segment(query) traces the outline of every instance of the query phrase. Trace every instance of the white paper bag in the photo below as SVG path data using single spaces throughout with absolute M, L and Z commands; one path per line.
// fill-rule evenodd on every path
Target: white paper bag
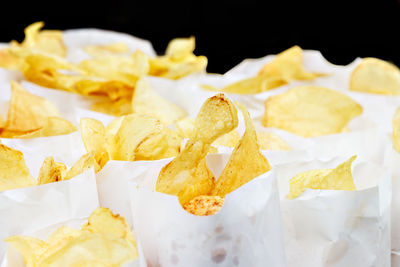
M 358 266 L 362 267 L 371 266 L 390 267 L 390 226 L 391 204 L 391 180 L 390 173 L 380 166 L 370 163 L 355 161 L 353 168 L 353 177 L 358 191 L 326 190 L 314 190 L 308 189 L 298 198 L 290 200 L 285 198 L 289 190 L 289 180 L 297 174 L 308 170 L 317 169 L 333 168 L 348 159 L 339 158 L 328 161 L 306 161 L 280 165 L 275 167 L 279 185 L 287 262 L 288 266 L 305 267 L 337 267 Z
M 77 218 L 88 217 L 98 206 L 98 198 L 94 170 L 91 169 L 69 180 L 24 188 L 4 191 L 0 193 L 0 262 L 3 260 L 5 251 L 7 246 L 3 239 L 9 236 L 16 235 L 25 235 L 58 223 Z
M 187 212 L 180 206 L 177 197 L 156 192 L 155 187 L 159 172 L 171 159 L 143 163 L 141 172 L 132 174 L 129 186 L 131 201 L 134 229 L 142 245 L 148 266 L 245 266 L 285 266 L 284 254 L 282 244 L 281 220 L 279 212 L 279 203 L 274 172 L 271 171 L 256 178 L 227 196 L 224 205 L 219 213 L 206 217 L 196 216 Z M 210 168 L 217 178 L 229 158 L 228 154 L 209 155 L 207 160 Z

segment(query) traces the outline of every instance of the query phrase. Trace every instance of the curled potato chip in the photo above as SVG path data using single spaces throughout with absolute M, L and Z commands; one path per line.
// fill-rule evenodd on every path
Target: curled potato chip
M 400 70 L 394 65 L 388 62 L 375 58 L 365 58 L 354 70 L 351 75 L 349 89 L 353 91 L 358 91 L 362 92 L 379 94 L 396 95 L 400 95 Z
M 39 185 L 44 184 L 51 183 L 63 180 L 67 172 L 67 167 L 62 163 L 54 162 L 54 161 L 53 157 L 46 157 L 39 171 L 38 183 Z
M 86 149 L 88 153 L 93 153 L 95 161 L 95 171 L 96 173 L 101 170 L 104 166 L 110 159 L 109 153 L 107 149 L 106 138 L 106 131 L 104 126 L 101 122 L 91 118 L 82 118 L 80 122 L 81 136 Z
M 22 133 L 31 131 L 39 129 L 43 127 L 45 119 L 52 116 L 58 116 L 59 114 L 57 109 L 52 103 L 45 99 L 41 97 L 32 94 L 23 88 L 18 84 L 18 83 L 11 81 L 11 97 L 7 119 L 7 122 L 5 128 L 10 131 L 20 132 Z
M 400 153 L 400 106 L 396 111 L 394 116 L 393 119 L 393 137 L 394 147 L 396 151 Z
M 23 154 L 19 151 L 15 150 L 4 145 L 0 144 L 0 191 L 2 191 L 19 188 L 31 186 L 36 184 L 35 180 L 30 174 L 25 162 Z
M 195 56 L 193 53 L 195 46 L 195 40 L 194 36 L 189 38 L 177 38 L 170 41 L 166 50 L 166 55 L 153 58 L 149 59 L 150 67 L 149 74 L 153 76 L 158 76 L 171 79 L 178 79 L 192 73 L 200 72 L 205 70 L 208 62 L 206 57 L 202 56 Z
M 297 198 L 304 192 L 306 188 L 314 189 L 331 190 L 343 190 L 352 191 L 356 190 L 352 175 L 351 168 L 353 161 L 357 158 L 354 156 L 347 161 L 341 164 L 334 169 L 330 169 L 312 170 L 304 172 L 298 174 L 290 180 L 290 189 L 289 193 L 285 198 L 292 199 Z
M 39 266 L 43 267 L 58 266 L 103 266 L 107 267 L 120 266 L 133 260 L 138 257 L 136 244 L 126 220 L 118 215 L 114 215 L 111 211 L 105 208 L 97 208 L 88 219 L 88 223 L 83 226 L 81 230 L 77 230 L 64 226 L 60 227 L 56 232 L 51 235 L 47 241 L 43 241 L 39 239 L 25 236 L 12 236 L 4 240 L 14 247 L 23 255 L 26 265 L 34 267 Z
M 163 123 L 167 124 L 171 124 L 187 115 L 185 111 L 179 107 L 171 103 L 164 99 L 153 90 L 152 89 L 147 81 L 143 78 L 137 82 L 135 90 L 133 95 L 132 102 L 132 106 L 133 112 L 150 116 L 152 116 L 158 119 Z
M 183 151 L 160 171 L 156 186 L 156 191 L 178 196 L 180 203 L 183 205 L 195 197 L 202 195 L 208 195 L 214 187 L 214 176 L 208 168 L 205 159 L 212 143 L 220 136 L 231 131 L 237 127 L 238 122 L 236 110 L 232 103 L 221 93 L 208 99 L 202 106 L 195 120 L 195 130 L 194 135 L 187 143 Z
M 272 127 L 279 128 L 304 137 L 311 137 L 339 133 L 345 130 L 350 121 L 361 114 L 363 110 L 359 104 L 349 97 L 339 92 L 326 88 L 314 86 L 299 86 L 291 89 L 281 94 L 270 97 L 266 100 L 264 117 L 262 122 L 265 127 Z
M 296 80 L 312 80 L 321 75 L 313 73 L 306 70 L 303 63 L 303 58 L 302 49 L 298 46 L 294 46 L 277 55 L 272 61 L 268 63 L 260 70 L 259 75 L 264 75 L 268 77 L 282 78 L 287 81 Z
M 206 216 L 213 215 L 219 212 L 222 207 L 224 203 L 224 198 L 219 196 L 210 196 L 202 195 L 194 198 L 188 202 L 184 205 L 184 209 L 190 213 L 194 215 L 201 216 Z
M 257 132 L 257 139 L 260 146 L 261 150 L 291 150 L 291 148 L 287 142 L 279 136 L 277 134 L 270 132 Z
M 261 154 L 259 146 L 257 142 L 257 135 L 253 124 L 249 114 L 245 106 L 240 103 L 235 103 L 240 109 L 243 115 L 246 125 L 246 129 L 244 134 L 232 153 L 228 162 L 217 181 L 211 195 L 217 195 L 223 197 L 227 194 L 235 190 L 263 173 L 268 172 L 271 168 L 266 158 Z

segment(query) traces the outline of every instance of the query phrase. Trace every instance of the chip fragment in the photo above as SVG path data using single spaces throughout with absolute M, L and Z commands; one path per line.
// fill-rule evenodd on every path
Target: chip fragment
M 281 94 L 269 97 L 265 103 L 265 111 L 262 123 L 266 127 L 272 127 L 279 128 L 304 137 L 311 137 L 339 133 L 344 131 L 350 121 L 361 114 L 363 110 L 359 104 L 349 97 L 339 92 L 326 88 L 314 86 L 297 86 Z
M 392 95 L 400 95 L 400 72 L 399 68 L 392 64 L 388 62 L 375 58 L 365 58 L 354 70 L 351 75 L 349 89 L 355 91 L 370 93 Z
M 352 156 L 349 160 L 339 165 L 334 169 L 327 169 L 313 170 L 307 171 L 300 173 L 293 177 L 290 181 L 290 189 L 289 193 L 285 198 L 292 199 L 299 197 L 307 188 L 313 189 L 332 190 L 340 190 L 355 191 L 356 189 L 353 179 L 352 175 L 351 168 L 353 162 L 356 158 L 356 156 Z

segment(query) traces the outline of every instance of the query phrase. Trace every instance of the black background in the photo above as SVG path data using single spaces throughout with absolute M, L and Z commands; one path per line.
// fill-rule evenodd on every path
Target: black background
M 208 71 L 222 74 L 246 58 L 255 58 L 277 53 L 296 44 L 303 48 L 320 50 L 329 61 L 336 64 L 348 64 L 357 57 L 374 56 L 400 65 L 400 2 L 395 0 L 369 1 L 336 1 L 322 0 L 317 2 L 297 1 L 258 1 L 254 0 L 240 1 L 236 0 L 170 1 L 127 1 L 113 0 L 105 2 L 99 1 L 10 1 L 2 0 L 0 6 L 0 42 L 7 42 L 13 39 L 20 41 L 23 39 L 23 29 L 31 23 L 40 20 L 44 21 L 47 29 L 65 29 L 93 27 L 129 33 L 138 37 L 150 40 L 158 53 L 163 53 L 168 41 L 175 37 L 186 37 L 192 35 L 196 37 L 196 54 L 206 55 L 209 60 Z

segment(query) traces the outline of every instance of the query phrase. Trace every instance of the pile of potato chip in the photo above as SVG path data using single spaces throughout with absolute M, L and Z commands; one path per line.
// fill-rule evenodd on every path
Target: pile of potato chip
M 170 41 L 163 55 L 151 56 L 138 49 L 134 50 L 123 42 L 113 42 L 106 44 L 87 44 L 81 48 L 87 57 L 78 62 L 69 58 L 70 51 L 63 38 L 63 30 L 43 30 L 44 22 L 37 22 L 25 28 L 25 38 L 22 42 L 12 41 L 0 51 L 0 68 L 20 73 L 24 79 L 10 81 L 4 86 L 11 89 L 10 98 L 1 102 L 0 125 L 0 137 L 6 140 L 17 139 L 32 140 L 73 134 L 77 132 L 86 151 L 72 167 L 57 161 L 48 154 L 40 167 L 38 177 L 33 177 L 22 152 L 0 142 L 0 192 L 70 180 L 92 168 L 96 174 L 100 173 L 110 161 L 154 161 L 170 158 L 170 162 L 159 171 L 156 187 L 157 192 L 177 197 L 182 208 L 194 216 L 213 216 L 221 210 L 227 196 L 247 183 L 275 168 L 267 159 L 271 152 L 306 153 L 296 143 L 298 139 L 307 144 L 317 138 L 330 135 L 341 136 L 353 131 L 352 124 L 370 115 L 357 94 L 380 97 L 390 97 L 399 105 L 390 120 L 392 148 L 400 154 L 400 71 L 395 65 L 376 58 L 361 59 L 348 78 L 348 87 L 341 90 L 320 85 L 319 80 L 333 78 L 333 73 L 308 68 L 301 47 L 294 46 L 267 60 L 263 66 L 244 78 L 228 80 L 223 86 L 216 86 L 199 77 L 206 77 L 207 57 L 195 55 L 195 37 L 177 38 Z M 9 237 L 5 240 L 23 256 L 26 266 L 120 266 L 139 257 L 132 229 L 124 218 L 105 208 L 98 207 L 88 218 L 80 230 L 62 226 L 45 240 L 19 234 Z M 352 174 L 352 163 L 359 155 L 355 155 L 335 168 L 311 170 L 296 174 L 289 182 L 289 192 L 284 198 L 294 201 L 308 189 L 357 191 Z M 23 82 L 73 95 L 86 103 L 95 116 L 89 116 L 72 121 L 76 106 L 67 113 L 46 97 L 40 96 L 23 86 Z M 179 97 L 169 98 L 159 94 L 153 79 L 169 79 L 177 88 L 184 76 L 201 95 L 207 94 L 207 98 L 198 98 L 194 92 L 191 101 L 203 104 L 196 114 L 185 109 L 188 103 L 179 103 Z M 229 153 L 229 159 L 218 178 L 209 168 L 206 155 L 222 152 Z M 170 94 L 180 94 L 172 88 Z M 237 108 L 242 112 L 238 117 Z

